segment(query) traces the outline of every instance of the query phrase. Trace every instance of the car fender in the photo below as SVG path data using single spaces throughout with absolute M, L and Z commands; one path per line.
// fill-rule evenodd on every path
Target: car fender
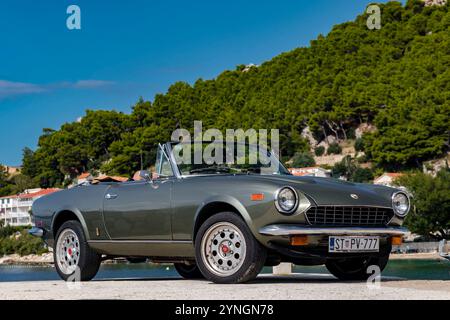
M 86 238 L 88 240 L 90 240 L 90 238 L 86 222 L 82 214 L 77 208 L 69 206 L 65 207 L 63 207 L 57 210 L 53 216 L 51 228 L 55 235 L 56 237 L 56 230 L 54 230 L 56 218 L 68 211 L 72 213 L 77 217 L 81 224 Z
M 198 208 L 195 214 L 194 219 L 194 225 L 193 234 L 195 234 L 198 220 L 200 214 L 205 207 L 213 203 L 218 202 L 227 204 L 235 208 L 246 223 L 250 230 L 254 233 L 252 226 L 252 220 L 248 212 L 245 207 L 237 198 L 227 195 L 214 195 L 204 200 Z

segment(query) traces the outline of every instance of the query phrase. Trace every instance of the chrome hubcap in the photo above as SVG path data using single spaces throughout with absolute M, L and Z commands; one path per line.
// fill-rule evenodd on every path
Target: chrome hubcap
M 211 226 L 205 233 L 202 240 L 202 260 L 209 270 L 213 273 L 220 276 L 228 276 L 233 274 L 239 270 L 242 265 L 245 258 L 246 250 L 246 245 L 245 240 L 239 228 L 233 224 L 226 222 L 220 222 Z
M 65 274 L 72 274 L 76 269 L 80 256 L 80 245 L 78 237 L 74 231 L 70 229 L 66 229 L 62 232 L 61 232 L 58 238 L 56 248 L 56 253 L 57 263 L 60 270 Z

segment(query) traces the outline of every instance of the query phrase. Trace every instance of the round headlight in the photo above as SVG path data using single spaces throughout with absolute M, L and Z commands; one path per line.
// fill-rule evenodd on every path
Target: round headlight
M 395 193 L 392 197 L 392 205 L 395 212 L 398 216 L 403 217 L 407 214 L 410 208 L 410 203 L 409 198 L 406 194 L 402 192 L 397 192 L 399 193 Z
M 275 201 L 275 204 L 278 210 L 279 211 L 284 214 L 289 214 L 294 212 L 295 211 L 298 204 L 298 198 L 296 193 L 292 188 L 288 187 L 285 187 L 278 190 Z

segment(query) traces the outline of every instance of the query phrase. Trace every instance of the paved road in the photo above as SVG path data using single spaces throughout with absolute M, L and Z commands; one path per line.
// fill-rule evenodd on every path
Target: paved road
M 260 275 L 256 280 L 248 284 L 230 285 L 219 285 L 203 280 L 196 281 L 176 279 L 153 279 L 149 278 L 137 279 L 113 279 L 93 281 L 81 284 L 81 287 L 70 287 L 63 281 L 17 282 L 0 282 L 0 299 L 178 299 L 182 300 L 197 299 L 228 299 L 232 300 L 275 299 L 369 299 L 443 299 L 450 300 L 450 281 L 405 280 L 390 278 L 383 278 L 379 288 L 368 288 L 366 283 L 341 282 L 329 275 L 313 274 L 296 274 L 287 276 Z

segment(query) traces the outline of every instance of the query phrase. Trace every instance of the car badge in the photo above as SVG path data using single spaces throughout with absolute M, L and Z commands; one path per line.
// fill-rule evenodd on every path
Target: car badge
M 356 200 L 357 199 L 359 199 L 359 196 L 355 194 L 350 194 L 351 197 Z

